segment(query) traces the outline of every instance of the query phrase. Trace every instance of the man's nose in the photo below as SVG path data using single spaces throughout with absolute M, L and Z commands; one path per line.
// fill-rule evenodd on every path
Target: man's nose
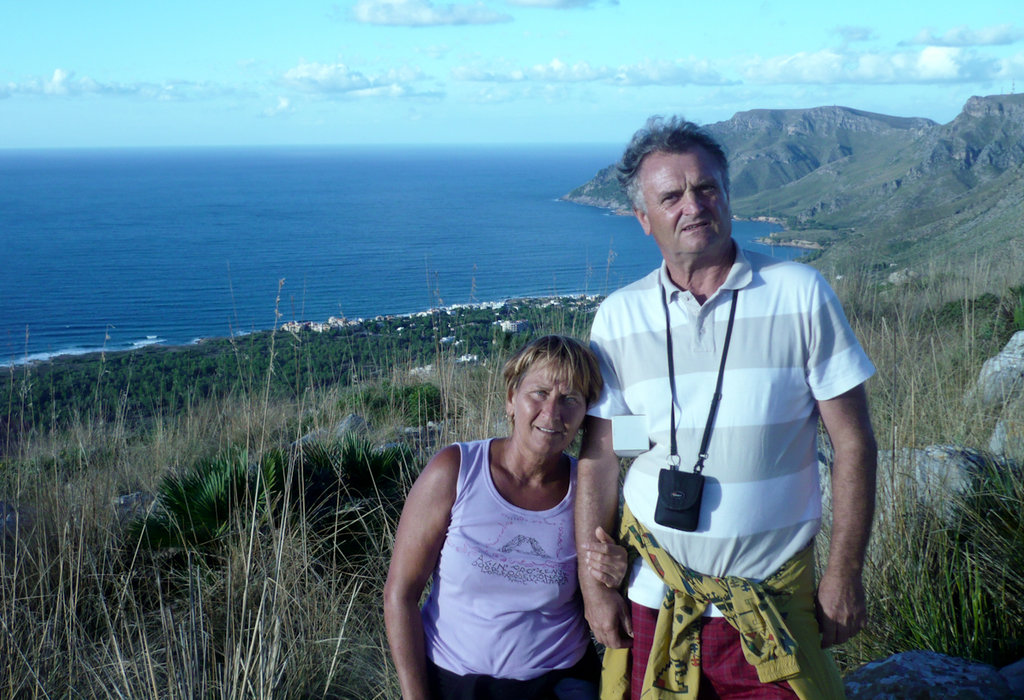
M 682 210 L 685 215 L 689 216 L 699 214 L 702 210 L 703 206 L 698 196 L 692 190 L 683 194 L 683 203 Z

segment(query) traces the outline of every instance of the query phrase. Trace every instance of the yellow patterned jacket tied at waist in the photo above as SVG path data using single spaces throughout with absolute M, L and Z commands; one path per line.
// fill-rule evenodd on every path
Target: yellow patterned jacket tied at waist
M 759 584 L 736 576 L 716 577 L 703 575 L 681 566 L 659 546 L 655 538 L 625 507 L 620 532 L 620 544 L 636 550 L 670 588 L 658 615 L 650 658 L 644 680 L 642 695 L 644 699 L 672 698 L 678 700 L 697 697 L 700 683 L 699 621 L 708 604 L 714 604 L 729 623 L 739 631 L 746 660 L 755 667 L 761 682 L 788 681 L 795 693 L 804 700 L 828 700 L 845 698 L 842 683 L 830 654 L 821 649 L 819 630 L 814 611 L 814 566 L 813 547 L 809 546 L 785 563 L 777 572 Z M 630 649 L 606 649 L 603 664 L 601 700 L 624 700 L 629 698 Z

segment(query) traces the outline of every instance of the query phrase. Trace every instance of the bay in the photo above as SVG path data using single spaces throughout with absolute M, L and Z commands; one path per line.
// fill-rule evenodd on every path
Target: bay
M 404 314 L 441 306 L 529 296 L 605 294 L 645 274 L 659 263 L 659 252 L 634 219 L 558 200 L 619 156 L 619 145 L 554 147 L 376 147 L 0 151 L 0 364 L 18 363 L 65 353 L 124 350 L 155 343 L 174 345 L 276 327 L 285 321 Z M 764 223 L 734 222 L 734 235 L 744 247 L 792 259 L 802 251 L 752 243 L 776 227 Z

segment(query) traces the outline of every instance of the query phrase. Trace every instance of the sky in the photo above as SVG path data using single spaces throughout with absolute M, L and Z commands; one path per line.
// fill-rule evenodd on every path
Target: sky
M 679 114 L 703 124 L 727 119 L 740 110 L 838 105 L 884 114 L 952 121 L 969 97 L 1024 91 L 1024 14 L 1017 0 L 950 2 L 724 0 L 692 3 L 667 0 L 252 0 L 0 0 L 0 148 L 389 144 L 624 143 L 650 114 Z

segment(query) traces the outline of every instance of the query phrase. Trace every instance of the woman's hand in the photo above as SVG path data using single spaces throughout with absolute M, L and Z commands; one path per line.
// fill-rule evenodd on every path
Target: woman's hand
M 590 575 L 597 581 L 609 588 L 617 589 L 622 582 L 628 567 L 628 559 L 626 549 L 616 544 L 600 525 L 595 531 L 596 542 L 586 542 L 582 545 L 585 551 L 584 562 Z

